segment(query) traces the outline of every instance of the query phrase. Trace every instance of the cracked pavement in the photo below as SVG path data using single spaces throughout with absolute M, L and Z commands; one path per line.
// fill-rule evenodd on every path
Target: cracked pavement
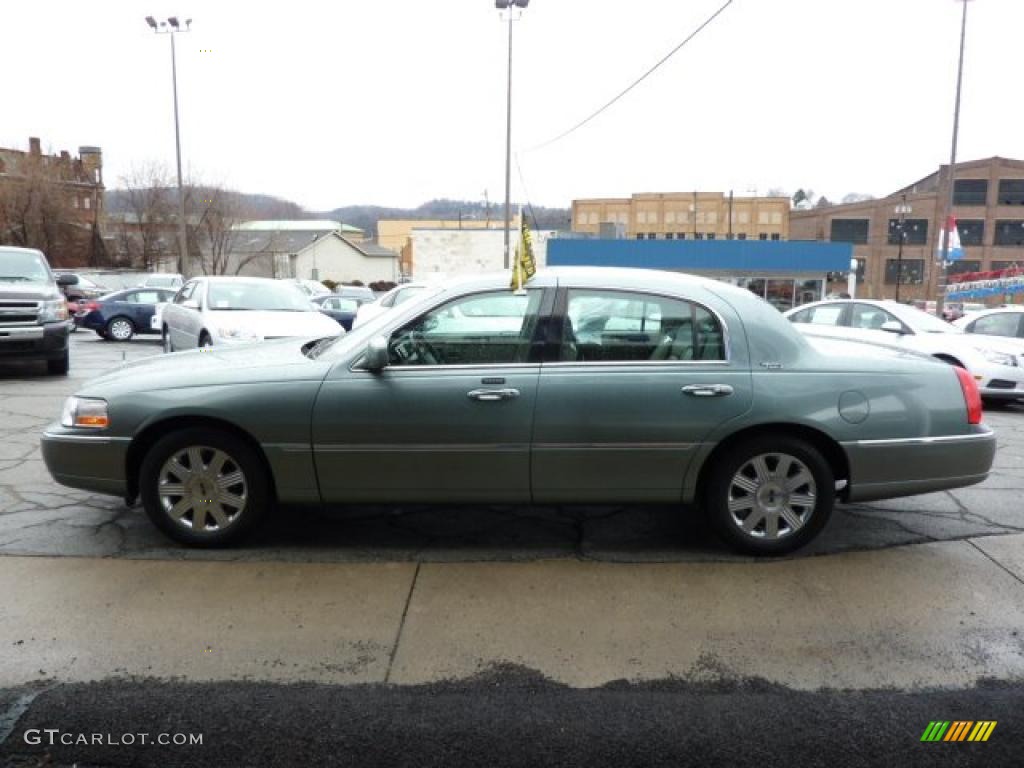
M 41 460 L 37 436 L 59 413 L 62 400 L 84 381 L 125 361 L 161 353 L 158 340 L 142 336 L 125 345 L 105 342 L 82 330 L 73 336 L 73 367 L 68 379 L 47 377 L 40 366 L 7 364 L 0 374 L 0 555 L 36 555 L 246 561 L 337 562 L 409 561 L 427 562 L 524 561 L 559 558 L 614 562 L 742 561 L 711 536 L 698 518 L 675 507 L 542 507 L 478 506 L 468 507 L 362 506 L 327 512 L 289 509 L 275 516 L 245 547 L 217 551 L 187 550 L 167 541 L 149 523 L 139 506 L 129 508 L 119 499 L 66 488 L 52 482 Z M 823 536 L 795 556 L 800 557 L 1024 532 L 1024 509 L 1019 500 L 1024 488 L 1024 405 L 988 411 L 985 419 L 998 433 L 999 446 L 994 471 L 985 483 L 965 489 L 867 504 L 838 505 Z

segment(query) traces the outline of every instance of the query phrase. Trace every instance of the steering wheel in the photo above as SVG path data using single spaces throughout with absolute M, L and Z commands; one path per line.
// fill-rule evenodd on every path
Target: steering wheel
M 427 340 L 422 332 L 410 330 L 393 345 L 392 351 L 404 365 L 436 365 L 442 362 L 437 352 Z

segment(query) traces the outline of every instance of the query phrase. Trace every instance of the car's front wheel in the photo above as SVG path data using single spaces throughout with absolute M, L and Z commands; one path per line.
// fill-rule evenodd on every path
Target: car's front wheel
M 169 537 L 183 544 L 198 547 L 217 547 L 233 544 L 250 532 L 263 517 L 270 503 L 266 472 L 260 457 L 247 442 L 227 432 L 211 428 L 195 427 L 173 432 L 159 440 L 147 453 L 140 468 L 139 485 L 143 505 L 152 522 Z
M 115 317 L 108 322 L 105 329 L 106 336 L 109 338 L 119 342 L 127 342 L 134 336 L 135 332 L 134 324 L 128 319 L 124 317 Z
M 739 443 L 724 455 L 717 458 L 705 490 L 705 505 L 713 524 L 721 536 L 736 549 L 756 555 L 776 555 L 788 553 L 806 544 L 823 529 L 832 511 L 835 497 L 835 483 L 832 470 L 819 451 L 806 441 L 784 436 L 766 436 Z
M 167 327 L 163 325 L 162 332 L 162 344 L 164 353 L 171 353 L 175 351 L 171 340 L 169 331 Z

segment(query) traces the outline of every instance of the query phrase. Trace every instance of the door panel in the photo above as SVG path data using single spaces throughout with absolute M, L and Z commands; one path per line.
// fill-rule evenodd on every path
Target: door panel
M 382 501 L 491 501 L 524 502 L 529 501 L 529 443 L 540 366 L 519 366 L 449 370 L 434 367 L 428 370 L 386 369 L 382 372 L 346 371 L 342 377 L 325 381 L 314 406 L 312 435 L 322 498 L 327 502 Z M 469 393 L 481 390 L 516 390 L 519 396 L 494 400 L 471 399 Z
M 538 329 L 543 292 L 535 289 L 516 295 L 506 290 L 483 292 L 461 296 L 431 308 L 394 331 L 388 341 L 389 365 L 379 372 L 337 367 L 323 384 L 314 407 L 312 435 L 321 494 L 325 501 L 411 501 L 434 502 L 481 501 L 526 502 L 530 497 L 530 442 L 540 363 L 531 358 Z
M 669 298 L 612 291 L 569 291 L 562 305 L 563 321 L 560 361 L 543 366 L 537 396 L 532 463 L 533 494 L 535 502 L 679 501 L 688 465 L 703 439 L 719 425 L 748 411 L 752 400 L 751 376 L 745 356 L 733 360 L 728 352 L 728 338 L 718 318 L 699 305 Z

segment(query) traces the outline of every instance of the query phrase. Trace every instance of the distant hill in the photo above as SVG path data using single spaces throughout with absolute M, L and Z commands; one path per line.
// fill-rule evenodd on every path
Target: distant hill
M 364 205 L 348 206 L 312 215 L 316 217 L 339 220 L 346 224 L 356 226 L 376 236 L 376 222 L 381 218 L 467 220 L 485 220 L 489 218 L 492 222 L 504 221 L 504 204 L 492 205 L 488 208 L 483 202 L 445 199 L 434 199 L 414 208 L 398 208 Z M 568 229 L 570 224 L 570 212 L 568 208 L 552 208 L 535 205 L 532 209 L 524 207 L 524 212 L 532 227 L 540 229 Z M 513 204 L 513 210 L 518 210 L 518 204 Z
M 488 208 L 483 202 L 442 199 L 431 200 L 415 208 L 403 208 L 369 205 L 346 206 L 327 211 L 307 211 L 296 203 L 269 195 L 235 192 L 234 195 L 252 218 L 277 219 L 332 219 L 362 229 L 372 236 L 376 236 L 376 225 L 379 218 L 479 220 L 503 221 L 503 204 L 493 204 Z M 540 229 L 568 229 L 570 224 L 570 212 L 568 208 L 535 207 L 523 209 L 532 227 Z M 129 211 L 128 191 L 123 189 L 108 189 L 105 196 L 105 205 L 107 213 L 124 213 Z M 518 204 L 513 204 L 513 210 L 518 210 Z

